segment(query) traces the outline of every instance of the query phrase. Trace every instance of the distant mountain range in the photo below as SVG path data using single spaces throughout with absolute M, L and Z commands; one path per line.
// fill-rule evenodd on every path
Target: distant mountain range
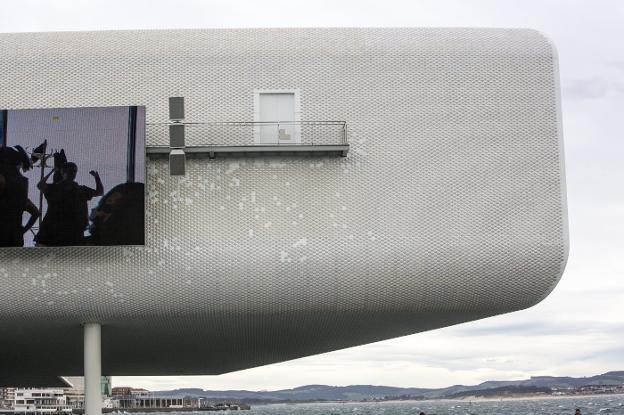
M 258 403 L 337 401 L 353 401 L 395 399 L 432 399 L 455 398 L 470 396 L 497 396 L 513 394 L 549 394 L 556 390 L 578 390 L 584 388 L 616 386 L 624 387 L 624 371 L 612 371 L 597 376 L 577 378 L 569 377 L 536 376 L 526 380 L 510 381 L 487 381 L 480 384 L 471 386 L 457 385 L 439 389 L 417 388 L 406 388 L 385 386 L 363 385 L 339 386 L 317 385 L 310 385 L 289 389 L 273 391 L 255 391 L 237 390 L 219 391 L 205 390 L 194 388 L 154 392 L 155 396 L 180 397 L 190 396 L 206 398 L 216 400 Z

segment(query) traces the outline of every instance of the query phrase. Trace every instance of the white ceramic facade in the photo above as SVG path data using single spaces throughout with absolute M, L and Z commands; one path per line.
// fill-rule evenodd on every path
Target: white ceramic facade
M 11 372 L 78 375 L 82 372 L 82 322 L 102 322 L 103 375 L 216 374 L 405 335 L 526 308 L 542 300 L 557 284 L 566 262 L 568 244 L 557 60 L 553 46 L 541 34 L 530 30 L 478 29 L 248 29 L 214 30 L 0 34 L 0 109 L 145 104 L 148 123 L 167 122 L 168 96 L 185 96 L 187 122 L 254 121 L 254 90 L 299 90 L 301 120 L 346 120 L 351 149 L 347 157 L 301 155 L 188 158 L 186 177 L 170 177 L 165 157 L 149 157 L 147 171 L 147 246 L 112 248 L 3 249 L 0 254 L 0 378 L 10 379 Z M 166 129 L 148 124 L 147 145 L 167 144 Z M 235 134 L 220 136 L 225 142 L 236 144 Z M 188 139 L 201 144 L 201 133 Z

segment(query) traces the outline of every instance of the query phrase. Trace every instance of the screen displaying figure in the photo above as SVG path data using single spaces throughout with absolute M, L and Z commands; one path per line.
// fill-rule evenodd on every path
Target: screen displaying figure
M 145 115 L 145 107 L 126 107 L 74 108 L 7 110 L 0 111 L 3 120 L 0 138 L 0 247 L 48 247 L 71 246 L 144 245 Z

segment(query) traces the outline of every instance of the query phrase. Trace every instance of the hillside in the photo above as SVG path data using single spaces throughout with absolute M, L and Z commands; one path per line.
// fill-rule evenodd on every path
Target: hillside
M 611 386 L 624 385 L 624 371 L 613 371 L 594 376 L 577 378 L 569 377 L 538 376 L 523 380 L 511 381 L 487 381 L 477 385 L 457 385 L 438 389 L 416 388 L 406 388 L 386 386 L 366 385 L 334 386 L 324 385 L 308 385 L 290 389 L 271 391 L 257 391 L 235 390 L 220 391 L 196 389 L 181 389 L 153 392 L 157 396 L 180 397 L 188 396 L 201 397 L 217 400 L 233 400 L 249 402 L 299 402 L 322 401 L 354 401 L 384 399 L 428 399 L 455 398 L 465 396 L 496 396 L 517 393 L 530 394 L 535 393 L 543 394 L 551 392 L 555 389 L 576 389 L 593 386 Z

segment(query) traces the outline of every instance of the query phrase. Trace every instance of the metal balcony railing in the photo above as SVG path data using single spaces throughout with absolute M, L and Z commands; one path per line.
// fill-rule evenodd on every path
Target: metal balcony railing
M 171 148 L 168 144 L 169 140 L 169 125 L 185 125 L 185 143 L 184 152 L 189 153 L 207 153 L 212 157 L 216 153 L 267 152 L 322 152 L 346 156 L 349 149 L 347 137 L 347 125 L 345 121 L 283 121 L 255 122 L 210 122 L 150 123 L 146 124 L 147 134 L 153 144 L 147 147 L 147 154 L 168 154 Z

